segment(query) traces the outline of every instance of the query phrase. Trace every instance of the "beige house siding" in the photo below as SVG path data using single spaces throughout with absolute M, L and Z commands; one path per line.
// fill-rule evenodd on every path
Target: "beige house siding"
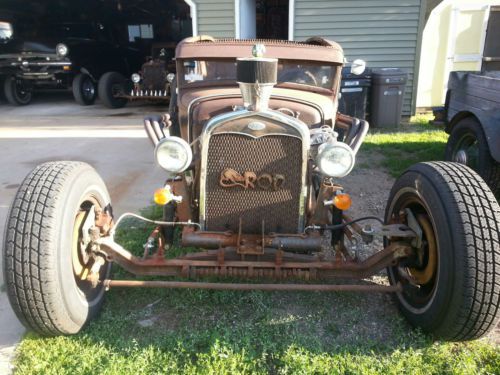
M 357 58 L 361 58 L 367 61 L 367 65 L 372 68 L 383 67 L 395 67 L 404 69 L 408 74 L 408 82 L 406 87 L 403 108 L 403 115 L 411 115 L 415 112 L 416 92 L 416 77 L 418 70 L 419 42 L 425 14 L 425 0 L 295 0 L 295 7 L 294 40 L 303 40 L 316 35 L 323 36 L 338 42 L 342 45 L 347 59 L 351 61 Z
M 207 0 L 195 0 L 197 10 L 198 34 L 204 34 L 219 38 L 226 37 L 235 37 L 235 11 L 234 7 L 235 3 L 234 0 L 217 0 L 213 1 Z

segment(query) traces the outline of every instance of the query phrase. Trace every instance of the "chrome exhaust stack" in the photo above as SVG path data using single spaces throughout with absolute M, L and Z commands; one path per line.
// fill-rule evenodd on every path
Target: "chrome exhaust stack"
M 253 57 L 249 58 L 237 58 L 237 79 L 242 95 L 245 109 L 252 111 L 264 111 L 268 109 L 269 100 L 271 95 L 273 86 L 277 84 L 277 64 L 278 60 L 273 58 L 264 58 L 265 46 L 261 44 L 254 45 L 252 52 Z

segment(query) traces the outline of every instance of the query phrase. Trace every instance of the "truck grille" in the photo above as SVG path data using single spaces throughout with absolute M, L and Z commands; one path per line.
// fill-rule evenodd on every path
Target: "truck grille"
M 242 222 L 242 232 L 246 234 L 260 234 L 262 230 L 262 219 L 265 224 L 265 232 L 288 233 L 296 233 L 298 229 L 300 216 L 300 196 L 302 185 L 302 142 L 299 138 L 280 135 L 273 135 L 255 138 L 239 134 L 223 133 L 212 135 L 209 142 L 208 151 L 205 199 L 205 219 L 206 229 L 212 231 L 222 231 L 231 230 L 238 233 L 240 218 Z M 240 186 L 228 187 L 221 187 L 220 182 L 221 172 L 228 168 L 232 169 L 243 175 L 247 171 L 253 172 L 258 176 L 265 174 L 284 176 L 284 181 L 280 189 L 276 190 L 271 189 L 265 190 L 255 184 L 255 188 L 246 189 Z
M 166 82 L 165 81 L 166 77 L 165 68 L 165 64 L 161 62 L 151 62 L 143 65 L 142 72 L 143 70 L 143 85 L 144 89 L 151 90 L 151 89 L 156 90 L 165 90 L 165 86 Z

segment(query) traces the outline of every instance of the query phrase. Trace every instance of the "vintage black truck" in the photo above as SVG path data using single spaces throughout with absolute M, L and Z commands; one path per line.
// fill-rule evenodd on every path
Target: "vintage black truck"
M 97 97 L 97 83 L 103 74 L 112 71 L 127 75 L 138 70 L 143 61 L 143 57 L 138 50 L 116 43 L 113 31 L 100 23 L 65 23 L 61 24 L 33 25 L 29 27 L 22 25 L 11 26 L 12 33 L 4 32 L 0 53 L 0 74 L 3 78 L 3 91 L 8 102 L 13 105 L 26 105 L 30 103 L 34 90 L 41 88 L 67 88 L 72 90 L 75 100 L 82 105 L 92 105 Z

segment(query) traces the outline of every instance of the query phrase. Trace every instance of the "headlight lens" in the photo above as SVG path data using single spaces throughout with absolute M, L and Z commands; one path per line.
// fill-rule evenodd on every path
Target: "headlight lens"
M 64 44 L 61 43 L 56 46 L 56 52 L 58 56 L 63 57 L 67 55 L 68 53 L 68 47 Z
M 319 153 L 317 159 L 317 164 L 322 174 L 332 177 L 343 177 L 349 174 L 354 166 L 355 162 L 355 156 L 353 150 L 346 144 L 341 142 L 337 142 L 332 144 L 327 143 L 320 146 Z
M 134 73 L 133 75 L 132 73 L 131 79 L 133 83 L 139 83 L 141 81 L 141 77 L 138 73 Z
M 171 83 L 173 82 L 175 78 L 175 74 L 173 73 L 168 73 L 166 77 L 168 82 Z
M 192 159 L 192 152 L 188 143 L 181 138 L 177 137 L 167 137 L 159 142 L 155 149 L 155 156 L 158 163 L 165 170 L 172 173 L 180 173 L 187 169 L 191 163 Z

